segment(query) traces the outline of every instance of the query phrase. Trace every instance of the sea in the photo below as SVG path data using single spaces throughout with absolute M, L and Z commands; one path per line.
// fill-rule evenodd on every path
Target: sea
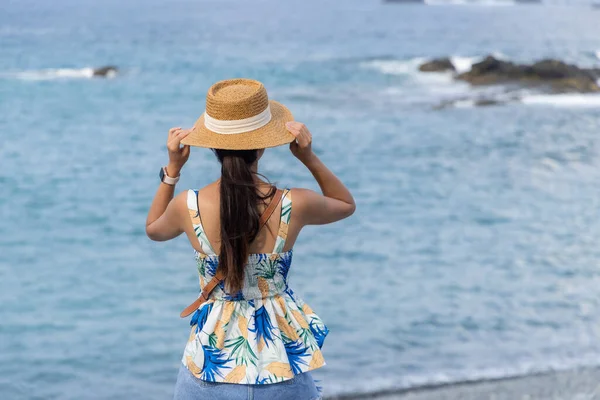
M 168 162 L 165 144 L 169 127 L 191 127 L 204 109 L 206 90 L 220 79 L 247 77 L 263 81 L 271 98 L 284 103 L 313 133 L 315 151 L 352 191 L 358 205 L 355 215 L 339 223 L 305 228 L 297 242 L 289 283 L 331 329 L 323 348 L 326 366 L 314 372 L 326 398 L 600 366 L 600 94 L 549 94 L 523 88 L 518 100 L 477 108 L 477 95 L 503 95 L 493 88 L 473 88 L 453 80 L 451 73 L 420 73 L 417 66 L 426 59 L 449 56 L 461 72 L 490 53 L 521 64 L 551 57 L 584 67 L 600 67 L 600 10 L 585 3 L 518 4 L 508 1 L 460 2 L 429 1 L 425 4 L 396 4 L 373 0 L 316 1 L 238 0 L 0 0 L 0 399 L 170 399 L 189 330 L 189 320 L 179 318 L 179 311 L 198 295 L 198 280 L 192 249 L 184 236 L 169 242 L 152 242 L 145 236 L 145 218 L 159 181 L 158 170 Z M 266 151 L 259 168 L 272 181 L 281 186 L 319 189 L 314 179 L 285 146 Z M 201 187 L 219 177 L 219 165 L 210 150 L 194 148 L 177 190 Z M 114 64 L 120 70 L 114 77 L 93 78 L 93 68 Z

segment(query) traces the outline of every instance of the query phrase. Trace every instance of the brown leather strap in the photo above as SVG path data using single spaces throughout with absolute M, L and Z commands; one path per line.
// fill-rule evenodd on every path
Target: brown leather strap
M 185 318 L 197 310 L 203 303 L 207 301 L 212 292 L 221 281 L 225 278 L 221 270 L 217 270 L 214 277 L 205 285 L 201 292 L 200 296 L 180 313 L 180 318 Z M 273 213 L 275 209 L 281 200 L 282 196 L 282 190 L 277 189 L 275 193 L 274 198 L 263 212 L 259 220 L 259 231 L 264 226 Z
M 216 287 L 224 278 L 222 271 L 218 270 L 215 275 L 204 287 L 201 292 L 200 296 L 180 313 L 180 317 L 184 318 L 188 316 L 197 310 L 203 303 L 207 301 L 211 293 Z
M 281 189 L 277 189 L 274 195 L 274 197 L 266 208 L 263 212 L 259 220 L 259 231 L 265 225 L 273 213 L 275 209 L 280 202 L 282 197 L 283 192 Z

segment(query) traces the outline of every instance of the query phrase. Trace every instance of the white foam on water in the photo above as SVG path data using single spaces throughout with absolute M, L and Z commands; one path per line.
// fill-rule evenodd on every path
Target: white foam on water
M 553 94 L 555 95 L 547 94 L 533 94 L 525 96 L 521 99 L 521 102 L 528 105 L 543 105 L 559 107 L 577 107 L 600 108 L 600 95 L 596 94 Z
M 596 58 L 600 59 L 600 50 L 598 51 L 596 51 L 595 54 Z
M 480 56 L 474 57 L 455 56 L 451 56 L 450 59 L 456 70 L 458 74 L 463 73 L 470 71 L 473 65 L 480 62 L 484 60 L 485 57 Z M 508 61 L 509 59 L 507 55 L 497 51 L 493 51 L 490 55 L 499 60 Z
M 361 63 L 361 67 L 374 70 L 386 75 L 405 76 L 419 88 L 404 88 L 404 92 L 417 89 L 421 95 L 430 96 L 443 96 L 447 99 L 441 99 L 442 103 L 446 103 L 448 96 L 464 95 L 470 93 L 474 95 L 470 98 L 463 98 L 449 102 L 453 108 L 474 108 L 478 98 L 485 98 L 496 99 L 501 103 L 505 102 L 532 105 L 562 107 L 577 107 L 600 108 L 600 94 L 545 94 L 526 92 L 519 93 L 516 97 L 500 93 L 488 93 L 474 88 L 463 82 L 458 82 L 453 78 L 454 72 L 419 72 L 419 66 L 430 59 L 423 57 L 418 57 L 406 60 L 380 59 Z M 450 59 L 458 74 L 469 71 L 474 64 L 483 60 L 483 56 L 469 57 L 454 55 Z M 492 52 L 492 56 L 499 59 L 508 59 L 505 55 L 499 52 Z
M 385 75 L 392 75 L 405 78 L 401 89 L 403 100 L 411 102 L 420 103 L 439 102 L 444 102 L 444 99 L 450 98 L 463 97 L 473 90 L 466 82 L 458 81 L 454 79 L 455 72 L 451 71 L 437 72 L 420 72 L 418 67 L 431 58 L 419 57 L 410 59 L 401 60 L 387 59 L 377 59 L 360 63 L 361 68 L 373 70 Z M 450 59 L 459 73 L 468 71 L 474 63 L 479 61 L 482 57 L 470 57 L 454 56 Z M 458 107 L 474 107 L 473 100 L 458 104 Z M 397 88 L 389 88 L 387 95 L 394 95 Z
M 427 60 L 424 58 L 414 58 L 409 60 L 375 60 L 361 63 L 361 67 L 376 70 L 384 74 L 391 75 L 410 75 L 419 72 L 418 69 L 421 64 Z
M 473 64 L 481 61 L 483 59 L 480 57 L 469 57 L 455 56 L 451 56 L 450 59 L 455 68 L 457 73 L 461 74 L 467 72 L 471 70 Z
M 422 57 L 418 57 L 407 60 L 375 60 L 362 63 L 361 67 L 374 70 L 386 75 L 405 76 L 412 82 L 422 87 L 428 87 L 433 90 L 449 86 L 455 85 L 452 72 L 426 73 L 419 71 L 419 66 L 428 60 Z
M 475 105 L 475 101 L 472 99 L 465 99 L 463 100 L 459 100 L 453 103 L 453 107 L 458 108 L 473 108 Z
M 508 61 L 510 61 L 509 57 L 501 52 L 497 51 L 495 51 L 491 53 L 492 56 L 499 60 Z M 480 59 L 483 60 L 483 58 Z
M 374 60 L 361 63 L 361 67 L 376 70 L 384 74 L 393 75 L 402 75 L 421 74 L 431 76 L 441 76 L 439 75 L 451 76 L 451 74 L 444 72 L 438 73 L 434 72 L 420 73 L 419 66 L 425 62 L 431 60 L 431 58 L 419 57 L 406 60 Z M 449 57 L 458 74 L 469 71 L 475 63 L 482 61 L 485 58 L 481 56 L 469 57 L 456 55 Z M 494 52 L 490 54 L 498 59 L 507 60 L 507 56 L 499 52 Z
M 432 72 L 424 73 L 419 70 L 419 66 L 429 59 L 422 57 L 418 57 L 407 60 L 374 60 L 360 64 L 363 68 L 372 69 L 386 75 L 405 76 L 409 78 L 414 82 L 432 87 L 446 86 L 454 83 L 452 72 Z
M 83 68 L 79 69 L 63 68 L 59 68 L 57 69 L 49 69 L 25 71 L 4 74 L 18 79 L 35 81 L 44 80 L 69 79 L 86 79 L 93 78 L 94 74 L 93 68 Z M 106 77 L 111 79 L 117 75 L 114 71 L 110 71 Z

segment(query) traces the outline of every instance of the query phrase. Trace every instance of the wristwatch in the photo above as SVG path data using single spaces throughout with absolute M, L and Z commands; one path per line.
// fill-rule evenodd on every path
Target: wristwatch
M 179 181 L 180 177 L 181 176 L 178 176 L 174 178 L 167 175 L 167 172 L 166 167 L 162 167 L 159 174 L 161 181 L 162 182 L 169 185 L 173 186 Z

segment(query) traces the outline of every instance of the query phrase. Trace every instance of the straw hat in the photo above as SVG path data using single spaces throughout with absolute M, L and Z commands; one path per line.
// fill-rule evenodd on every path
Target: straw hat
M 292 142 L 295 138 L 286 128 L 285 123 L 294 119 L 291 113 L 284 105 L 269 99 L 264 85 L 256 80 L 244 79 L 232 79 L 218 82 L 211 86 L 206 96 L 206 109 L 195 124 L 191 132 L 181 143 L 187 145 L 210 148 L 240 150 L 258 149 L 277 146 Z

